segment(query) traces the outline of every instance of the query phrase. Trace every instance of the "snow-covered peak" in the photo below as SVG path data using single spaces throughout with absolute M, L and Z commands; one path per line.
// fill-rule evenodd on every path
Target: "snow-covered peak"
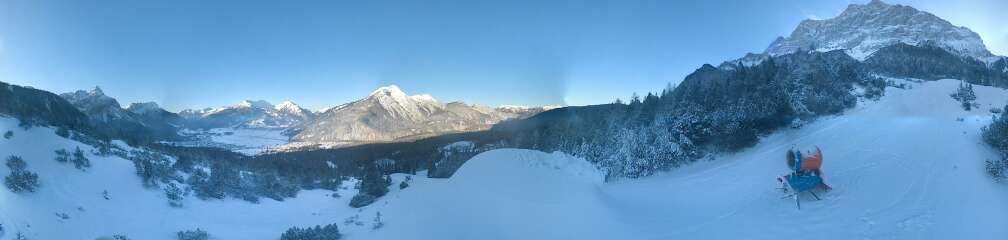
M 430 95 L 428 94 L 422 94 L 418 95 L 410 96 L 411 99 L 415 101 L 433 102 L 437 102 L 437 100 Z
M 406 97 L 406 94 L 396 85 L 390 85 L 386 86 L 380 87 L 379 88 L 373 91 L 370 95 L 371 96 L 381 96 L 398 97 L 396 96 Z
M 99 86 L 95 86 L 89 93 L 90 95 L 95 96 L 105 96 L 103 92 Z
M 264 100 L 252 101 L 254 100 L 245 100 L 235 105 L 234 106 L 234 107 L 247 108 L 252 108 L 269 109 L 274 107 L 272 104 Z
M 841 14 L 831 19 L 802 21 L 789 37 L 778 38 L 764 52 L 773 56 L 791 53 L 802 49 L 820 51 L 843 50 L 856 59 L 863 60 L 879 49 L 900 42 L 913 45 L 931 42 L 961 56 L 968 56 L 987 61 L 993 56 L 986 48 L 978 34 L 964 27 L 958 27 L 930 13 L 902 5 L 892 5 L 876 0 L 866 4 L 852 4 Z
M 288 100 L 289 101 L 284 101 L 274 106 L 274 109 L 281 112 L 296 114 L 304 114 L 309 111 L 305 109 L 293 102 Z
M 275 106 L 275 109 L 279 110 L 286 109 L 291 109 L 300 108 L 300 106 L 293 102 L 289 100 L 288 100 L 280 103 Z
M 61 94 L 62 97 L 81 109 L 100 108 L 122 108 L 114 98 L 104 95 L 103 91 L 97 86 L 88 91 L 82 90 Z

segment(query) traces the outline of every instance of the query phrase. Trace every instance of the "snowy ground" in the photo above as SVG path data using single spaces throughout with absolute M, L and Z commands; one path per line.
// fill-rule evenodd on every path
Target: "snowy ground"
M 206 230 L 216 239 L 277 239 L 283 231 L 292 226 L 313 226 L 319 224 L 340 223 L 340 230 L 349 234 L 360 231 L 370 231 L 375 212 L 364 212 L 348 207 L 349 200 L 356 193 L 351 182 L 345 182 L 345 189 L 339 191 L 341 198 L 332 198 L 331 191 L 317 190 L 300 192 L 297 198 L 280 202 L 263 198 L 258 205 L 235 199 L 201 201 L 191 196 L 185 199 L 183 208 L 171 208 L 161 189 L 144 189 L 131 161 L 115 157 L 100 157 L 88 154 L 92 167 L 85 172 L 74 168 L 71 164 L 62 164 L 54 160 L 56 149 L 80 147 L 90 153 L 91 147 L 56 136 L 53 129 L 38 127 L 25 131 L 17 126 L 17 121 L 10 118 L 0 118 L 0 133 L 11 129 L 15 134 L 11 140 L 0 138 L 0 160 L 5 161 L 10 154 L 21 156 L 28 164 L 28 169 L 39 174 L 41 187 L 38 192 L 15 194 L 4 187 L 0 192 L 0 222 L 6 231 L 0 234 L 0 239 L 13 239 L 15 232 L 22 232 L 30 239 L 91 239 L 120 233 L 133 239 L 175 239 L 175 231 L 199 228 Z M 415 177 L 410 184 L 419 186 L 438 180 Z M 6 166 L 0 165 L 0 175 L 6 176 L 10 172 Z M 403 179 L 405 175 L 397 174 L 393 176 L 395 186 Z M 344 220 L 358 214 L 357 220 L 345 225 Z M 101 195 L 104 190 L 109 190 L 111 199 L 107 200 Z M 391 187 L 390 194 L 399 193 L 397 187 Z M 69 218 L 63 219 L 56 214 L 66 214 Z
M 1008 231 L 1008 186 L 994 184 L 983 171 L 983 160 L 998 156 L 979 141 L 979 129 L 990 121 L 989 108 L 1004 106 L 1008 92 L 996 88 L 976 87 L 980 109 L 964 112 L 950 96 L 959 81 L 945 80 L 913 85 L 910 90 L 892 89 L 878 102 L 866 102 L 842 115 L 820 119 L 800 129 L 788 129 L 767 137 L 756 146 L 734 155 L 722 156 L 655 177 L 604 184 L 568 174 L 570 169 L 545 167 L 527 162 L 566 162 L 570 159 L 559 155 L 519 150 L 502 150 L 485 153 L 466 163 L 453 178 L 444 183 L 426 186 L 398 194 L 386 209 L 387 225 L 384 230 L 371 232 L 360 239 L 410 239 L 419 236 L 444 239 L 831 239 L 1004 239 Z M 792 146 L 807 149 L 819 146 L 824 150 L 824 170 L 834 191 L 820 195 L 825 198 L 819 202 L 806 195 L 801 210 L 796 209 L 793 199 L 784 199 L 775 178 L 787 172 L 784 161 L 785 151 Z
M 1004 239 L 1008 232 L 1008 185 L 993 183 L 983 171 L 983 160 L 996 158 L 997 154 L 980 142 L 979 129 L 990 121 L 990 108 L 1003 106 L 1008 99 L 1006 90 L 976 86 L 976 93 L 981 107 L 967 113 L 950 96 L 959 81 L 945 80 L 912 84 L 912 90 L 889 89 L 882 100 L 865 102 L 839 116 L 824 117 L 799 129 L 786 129 L 765 138 L 756 146 L 736 154 L 722 156 L 653 177 L 602 184 L 600 173 L 582 160 L 557 153 L 504 149 L 482 153 L 465 164 L 451 179 L 428 179 L 414 176 L 412 186 L 401 191 L 397 187 L 404 175 L 395 175 L 391 192 L 373 205 L 357 210 L 346 206 L 355 189 L 341 190 L 339 200 L 328 196 L 328 191 L 302 191 L 297 198 L 281 202 L 265 199 L 258 205 L 237 200 L 207 201 L 187 199 L 183 208 L 170 208 L 161 191 L 142 188 L 129 160 L 90 156 L 94 167 L 86 173 L 54 161 L 53 150 L 78 145 L 54 135 L 51 129 L 37 127 L 24 133 L 11 118 L 0 118 L 0 130 L 15 129 L 13 140 L 0 139 L 0 157 L 19 154 L 29 163 L 28 169 L 41 174 L 41 192 L 19 195 L 0 189 L 0 219 L 8 233 L 0 239 L 10 239 L 15 231 L 25 232 L 31 239 L 88 239 L 120 233 L 135 239 L 172 239 L 175 231 L 199 227 L 207 230 L 217 239 L 276 239 L 287 227 L 337 223 L 348 239 L 811 239 Z M 805 197 L 800 211 L 791 199 L 784 199 L 774 178 L 787 172 L 783 153 L 792 146 L 807 149 L 820 145 L 824 152 L 824 171 L 834 190 L 818 201 Z M 375 212 L 382 212 L 383 228 L 371 229 Z M 104 200 L 99 193 L 108 188 L 113 200 Z M 66 213 L 70 219 L 59 219 L 56 213 Z M 0 165 L 0 174 L 8 175 L 8 169 Z

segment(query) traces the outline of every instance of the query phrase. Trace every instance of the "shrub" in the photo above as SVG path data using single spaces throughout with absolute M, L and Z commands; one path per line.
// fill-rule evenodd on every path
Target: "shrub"
M 166 188 L 164 189 L 166 196 L 169 200 L 169 205 L 173 207 L 182 207 L 182 201 L 187 193 L 176 184 L 173 182 L 168 184 Z
M 4 138 L 6 139 L 10 139 L 13 137 L 14 133 L 11 131 L 9 130 L 4 133 Z
M 994 161 L 988 160 L 985 164 L 986 171 L 997 181 L 1000 182 L 1005 181 L 1008 177 L 1008 161 L 1002 160 L 998 161 Z
M 57 149 L 59 150 L 55 150 L 56 157 L 55 159 L 56 161 L 61 163 L 65 163 L 69 162 L 71 158 L 70 155 L 70 154 L 67 150 L 63 149 Z
M 9 156 L 6 162 L 6 166 L 13 172 L 18 171 L 22 171 L 26 170 L 27 163 L 19 156 L 13 155 Z
M 382 216 L 383 215 L 379 212 L 376 212 L 376 216 L 373 220 L 372 230 L 376 230 L 384 226 L 384 224 L 381 218 Z
M 314 227 L 305 228 L 293 227 L 289 229 L 281 235 L 280 240 L 336 240 L 341 238 L 341 235 L 336 224 L 327 224 L 329 225 L 321 226 L 317 225 Z
M 375 202 L 377 198 L 375 196 L 362 192 L 354 196 L 351 200 L 349 204 L 349 206 L 356 208 L 358 208 L 369 205 L 374 202 Z
M 198 228 L 194 230 L 186 230 L 177 232 L 177 239 L 180 240 L 208 240 L 209 238 L 209 234 L 205 231 Z
M 982 128 L 982 137 L 984 142 L 1000 152 L 1003 158 L 992 161 L 988 160 L 985 167 L 987 172 L 997 181 L 1002 181 L 1008 178 L 1008 111 L 1003 111 L 1000 115 L 993 120 L 991 124 Z
M 10 156 L 6 163 L 7 167 L 11 170 L 10 174 L 3 179 L 7 188 L 16 193 L 21 192 L 33 192 L 39 187 L 38 179 L 38 175 L 26 169 L 27 164 L 24 160 L 17 156 Z
M 954 99 L 961 102 L 961 106 L 962 106 L 964 110 L 970 111 L 975 103 L 976 97 L 971 83 L 961 82 L 956 92 L 950 95 Z

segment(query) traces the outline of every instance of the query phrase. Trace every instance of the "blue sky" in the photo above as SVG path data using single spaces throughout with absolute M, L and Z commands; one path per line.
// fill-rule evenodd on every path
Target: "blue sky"
M 339 1 L 77 1 L 9 0 L 0 2 L 0 81 L 32 86 L 59 93 L 98 86 L 125 105 L 131 102 L 154 101 L 173 111 L 233 104 L 245 99 L 263 99 L 276 103 L 289 99 L 314 110 L 362 98 L 380 85 L 396 84 L 409 94 L 428 93 L 441 100 L 493 105 L 510 104 L 533 105 L 556 104 L 581 105 L 611 102 L 637 92 L 660 91 L 668 82 L 676 82 L 706 62 L 714 64 L 752 52 L 761 52 L 776 36 L 787 35 L 804 18 L 829 18 L 840 13 L 851 1 L 524 1 L 417 1 L 397 0 Z M 911 1 L 887 1 L 908 4 L 979 32 L 992 52 L 1008 56 L 1008 15 L 999 12 L 1008 9 L 1008 1 L 992 0 L 952 1 Z

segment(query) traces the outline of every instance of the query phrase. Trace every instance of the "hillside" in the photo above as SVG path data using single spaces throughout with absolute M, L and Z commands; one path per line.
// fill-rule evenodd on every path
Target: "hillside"
M 171 208 L 163 190 L 157 187 L 144 188 L 131 161 L 114 156 L 102 157 L 91 154 L 92 147 L 57 136 L 52 128 L 36 127 L 26 130 L 18 127 L 18 121 L 11 118 L 0 118 L 0 130 L 14 132 L 11 139 L 0 138 L 0 158 L 5 160 L 12 155 L 21 156 L 27 163 L 27 169 L 38 174 L 40 186 L 37 192 L 29 193 L 13 193 L 7 188 L 0 189 L 0 223 L 5 231 L 0 231 L 0 240 L 13 239 L 15 232 L 21 232 L 30 239 L 93 239 L 120 234 L 133 239 L 174 240 L 176 231 L 199 228 L 207 231 L 216 239 L 277 239 L 283 231 L 293 226 L 307 227 L 338 222 L 342 224 L 345 218 L 360 214 L 360 225 L 340 226 L 341 232 L 351 234 L 370 230 L 373 212 L 359 213 L 347 204 L 357 190 L 353 189 L 354 181 L 346 181 L 338 193 L 343 197 L 333 198 L 328 190 L 299 191 L 298 197 L 279 202 L 271 199 L 263 199 L 257 204 L 233 198 L 205 201 L 187 195 L 181 208 Z M 77 147 L 83 148 L 92 165 L 85 172 L 55 161 L 54 149 L 73 149 Z M 414 176 L 410 184 L 420 186 L 428 183 L 429 179 Z M 11 170 L 0 165 L 0 175 L 7 176 Z M 396 174 L 392 176 L 397 185 L 405 175 Z M 390 194 L 398 194 L 399 188 L 390 188 Z M 109 199 L 104 198 L 103 191 L 109 191 Z M 116 141 L 119 146 L 125 143 Z
M 789 129 L 770 135 L 754 147 L 735 154 L 723 155 L 667 173 L 640 179 L 603 183 L 569 157 L 526 150 L 496 150 L 474 157 L 446 182 L 417 188 L 400 194 L 383 211 L 388 220 L 386 229 L 358 239 L 401 239 L 413 236 L 435 236 L 448 239 L 610 239 L 618 238 L 663 239 L 996 239 L 1008 233 L 1008 201 L 1008 189 L 992 182 L 984 172 L 981 159 L 998 157 L 996 153 L 979 142 L 979 128 L 987 124 L 991 115 L 985 109 L 1001 106 L 1008 98 L 1006 90 L 984 87 L 975 88 L 982 110 L 964 111 L 946 94 L 955 90 L 958 80 L 942 80 L 935 82 L 914 83 L 909 90 L 891 88 L 878 102 L 863 102 L 839 116 L 826 118 L 799 129 Z M 821 146 L 825 154 L 824 171 L 834 190 L 823 194 L 820 202 L 805 195 L 801 211 L 777 187 L 776 177 L 788 171 L 784 163 L 784 151 L 793 146 L 805 149 Z

